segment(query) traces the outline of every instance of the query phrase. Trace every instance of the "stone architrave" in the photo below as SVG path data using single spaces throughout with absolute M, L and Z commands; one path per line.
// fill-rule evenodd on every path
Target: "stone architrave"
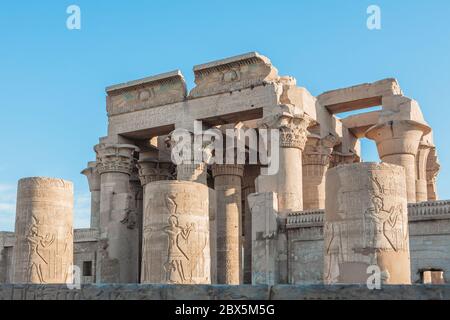
M 101 177 L 100 214 L 99 224 L 100 230 L 99 253 L 97 267 L 97 278 L 99 282 L 120 283 L 137 283 L 139 271 L 139 233 L 137 213 L 132 203 L 130 184 L 130 177 L 136 167 L 134 153 L 140 151 L 136 146 L 125 144 L 111 144 L 101 143 L 94 148 L 97 154 L 97 170 Z
M 384 163 L 360 163 L 356 164 L 344 165 L 328 170 L 326 183 L 327 193 L 324 232 L 324 280 L 325 284 L 350 283 L 366 284 L 369 277 L 376 271 L 380 272 L 380 280 L 385 284 L 411 284 L 408 219 L 405 172 L 403 167 Z
M 12 283 L 19 284 L 63 284 L 72 282 L 73 250 L 73 183 L 61 179 L 43 178 L 37 177 L 21 179 L 18 184 L 16 219 L 15 231 L 16 235 L 16 242 L 13 252 L 13 264 Z
M 211 284 L 209 229 L 209 220 L 208 187 L 199 183 L 183 181 L 156 181 L 146 185 L 144 203 L 144 221 L 141 283 L 178 284 Z
M 100 176 L 96 168 L 96 162 L 89 162 L 88 167 L 84 170 L 81 173 L 87 177 L 91 194 L 91 228 L 99 228 L 100 210 L 100 203 L 101 183 Z

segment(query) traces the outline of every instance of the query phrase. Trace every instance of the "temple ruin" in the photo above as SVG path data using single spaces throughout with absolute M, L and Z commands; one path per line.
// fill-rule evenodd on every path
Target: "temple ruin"
M 87 177 L 91 193 L 91 228 L 72 230 L 72 184 L 61 180 L 27 179 L 20 181 L 18 195 L 16 233 L 0 232 L 0 283 L 65 283 L 71 276 L 67 270 L 72 263 L 80 268 L 82 283 L 239 284 L 325 284 L 366 283 L 368 267 L 377 266 L 386 284 L 439 283 L 450 282 L 450 201 L 439 201 L 436 182 L 440 167 L 432 129 L 423 116 L 418 102 L 405 96 L 395 78 L 329 91 L 314 97 L 306 88 L 297 86 L 294 77 L 281 76 L 268 58 L 253 52 L 193 67 L 196 85 L 189 93 L 181 71 L 175 71 L 107 87 L 108 132 L 93 149 L 93 159 L 81 173 Z M 279 168 L 274 175 L 262 175 L 262 163 L 220 164 L 194 163 L 189 159 L 176 166 L 171 160 L 171 151 L 177 143 L 171 135 L 177 128 L 193 132 L 194 121 L 201 121 L 204 129 L 217 128 L 279 129 Z M 363 137 L 372 140 L 377 146 L 380 163 L 364 163 L 360 148 Z M 343 117 L 339 114 L 358 110 L 363 112 Z M 376 111 L 363 111 L 378 106 Z

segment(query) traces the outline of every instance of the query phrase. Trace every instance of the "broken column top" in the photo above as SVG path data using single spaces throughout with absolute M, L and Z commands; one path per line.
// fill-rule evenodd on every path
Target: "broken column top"
M 191 91 L 190 96 L 194 98 L 238 90 L 261 85 L 279 78 L 277 69 L 273 67 L 270 60 L 266 57 L 256 52 L 252 52 L 240 55 L 195 66 L 193 70 L 195 75 L 195 83 L 198 85 Z
M 108 94 L 107 103 L 107 108 L 109 116 L 141 110 L 163 105 L 183 101 L 187 95 L 187 90 L 185 81 L 181 71 L 177 70 L 169 72 L 107 87 L 105 92 Z

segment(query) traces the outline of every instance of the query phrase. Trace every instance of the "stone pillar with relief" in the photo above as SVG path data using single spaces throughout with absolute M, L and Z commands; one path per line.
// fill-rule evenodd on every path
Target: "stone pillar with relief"
M 87 177 L 90 191 L 91 195 L 91 219 L 90 228 L 99 228 L 100 210 L 100 204 L 101 182 L 100 175 L 96 167 L 97 166 L 96 162 L 89 162 L 88 167 L 84 170 L 81 173 Z
M 101 177 L 100 216 L 99 222 L 100 228 L 100 235 L 97 270 L 97 278 L 99 283 L 137 283 L 139 271 L 139 245 L 138 241 L 139 233 L 137 226 L 138 217 L 131 204 L 133 200 L 130 194 L 130 177 L 135 167 L 135 152 L 140 151 L 136 146 L 125 144 L 109 144 L 101 143 L 94 148 L 97 154 L 97 170 Z
M 410 120 L 397 120 L 379 124 L 370 128 L 366 133 L 366 137 L 376 142 L 379 155 L 382 161 L 387 163 L 399 165 L 405 168 L 407 193 L 408 203 L 416 203 L 416 157 L 420 142 L 424 134 L 428 134 L 431 130 L 430 127 L 418 122 Z
M 232 164 L 214 164 L 212 167 L 212 172 L 214 179 L 214 186 L 216 197 L 217 256 L 217 281 L 219 284 L 240 285 L 243 281 L 241 238 L 242 230 L 242 202 L 241 198 L 242 186 L 242 178 L 244 169 L 244 165 Z
M 177 284 L 181 285 L 194 284 L 211 284 L 211 277 L 209 232 L 209 210 L 208 187 L 200 183 L 184 181 L 154 181 L 147 184 L 145 188 L 144 211 L 144 237 L 143 242 L 141 283 L 149 284 Z
M 328 170 L 326 183 L 327 195 L 325 213 L 324 236 L 324 284 L 366 284 L 370 275 L 377 271 L 383 284 L 411 284 L 411 271 L 409 246 L 408 213 L 406 189 L 405 169 L 400 166 L 384 163 L 359 163 L 344 165 Z
M 326 173 L 329 167 L 333 148 L 338 142 L 338 138 L 331 135 L 321 139 L 320 136 L 311 134 L 308 138 L 305 149 L 303 153 L 303 210 L 324 209 L 325 207 L 325 181 Z
M 12 284 L 63 284 L 72 282 L 73 250 L 73 182 L 58 179 L 39 177 L 20 179 L 18 184 L 15 235 L 16 240 L 13 250 L 12 275 Z

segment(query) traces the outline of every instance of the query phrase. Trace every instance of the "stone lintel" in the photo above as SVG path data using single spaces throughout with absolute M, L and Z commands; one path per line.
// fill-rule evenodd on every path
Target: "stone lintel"
M 163 105 L 184 101 L 187 95 L 186 83 L 182 74 L 179 70 L 169 72 L 157 75 L 112 86 L 106 88 L 107 98 L 107 110 L 109 116 L 141 110 Z
M 403 95 L 403 93 L 396 79 L 388 78 L 372 83 L 366 83 L 346 88 L 329 91 L 322 94 L 317 97 L 320 104 L 328 109 L 328 111 L 332 114 L 367 108 L 382 105 L 382 98 L 386 96 Z

